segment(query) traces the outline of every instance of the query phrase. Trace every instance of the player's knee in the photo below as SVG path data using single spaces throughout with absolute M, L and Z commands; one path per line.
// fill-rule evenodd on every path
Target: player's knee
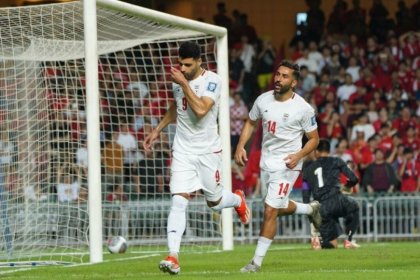
M 264 219 L 266 220 L 270 220 L 277 219 L 277 218 L 279 214 L 279 209 L 274 208 L 270 206 L 266 205 L 265 208 L 264 215 Z
M 211 209 L 216 212 L 221 211 L 224 207 L 223 208 L 221 204 L 220 206 L 220 202 L 219 204 L 212 206 L 210 206 L 210 210 Z
M 185 212 L 188 205 L 188 199 L 181 195 L 174 195 L 172 198 L 172 200 L 171 211 L 180 212 Z
M 218 200 L 216 201 L 207 201 L 207 205 L 214 211 L 219 211 L 223 209 L 224 208 L 225 208 L 224 204 L 222 203 L 223 197 Z

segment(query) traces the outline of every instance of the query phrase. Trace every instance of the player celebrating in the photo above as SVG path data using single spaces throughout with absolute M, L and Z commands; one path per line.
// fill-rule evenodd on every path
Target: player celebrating
M 289 195 L 298 176 L 302 165 L 302 159 L 317 147 L 319 139 L 314 110 L 302 97 L 293 92 L 293 88 L 297 85 L 299 77 L 299 65 L 284 60 L 277 69 L 274 76 L 275 89 L 264 93 L 258 97 L 249 113 L 249 117 L 241 133 L 240 139 L 235 154 L 235 161 L 242 166 L 247 160 L 247 154 L 244 148 L 257 124 L 257 119 L 262 119 L 263 127 L 262 154 L 260 162 L 261 172 L 261 183 L 262 189 L 266 189 L 264 218 L 254 257 L 249 264 L 242 268 L 241 272 L 255 272 L 259 271 L 264 257 L 276 233 L 278 216 L 290 215 L 294 213 L 309 215 L 317 227 L 320 223 L 319 204 L 316 200 L 309 204 L 298 203 L 288 199 Z M 308 140 L 302 149 L 302 138 L 305 133 Z
M 158 264 L 161 271 L 177 275 L 180 271 L 178 256 L 180 249 L 181 239 L 186 227 L 186 210 L 190 198 L 190 194 L 202 189 L 207 201 L 207 205 L 216 211 L 229 207 L 234 207 L 243 224 L 248 224 L 250 220 L 250 212 L 245 200 L 244 193 L 239 190 L 233 193 L 223 188 L 222 184 L 221 161 L 221 142 L 218 132 L 217 120 L 221 87 L 221 78 L 216 74 L 201 67 L 202 62 L 199 45 L 193 42 L 184 42 L 179 49 L 179 63 L 180 69 L 171 68 L 171 75 L 174 82 L 173 89 L 175 103 L 171 105 L 167 112 L 155 129 L 146 138 L 143 145 L 146 151 L 152 150 L 154 142 L 165 127 L 176 120 L 177 125 L 173 148 L 173 155 L 171 169 L 170 189 L 172 196 L 172 203 L 168 219 L 167 232 L 169 255 Z
M 307 166 L 303 171 L 303 180 L 309 184 L 313 197 L 321 203 L 320 214 L 321 212 L 322 222 L 319 230 L 321 235 L 321 248 L 337 248 L 337 239 L 341 232 L 341 228 L 338 219 L 341 217 L 345 218 L 346 230 L 347 238 L 344 242 L 344 248 L 350 249 L 359 247 L 359 245 L 352 241 L 352 237 L 358 228 L 359 224 L 359 206 L 355 200 L 341 193 L 339 180 L 341 172 L 349 179 L 344 187 L 344 192 L 351 192 L 351 187 L 358 183 L 358 178 L 340 157 L 329 157 L 330 145 L 329 141 L 325 139 L 321 139 L 316 151 L 316 155 L 317 159 Z

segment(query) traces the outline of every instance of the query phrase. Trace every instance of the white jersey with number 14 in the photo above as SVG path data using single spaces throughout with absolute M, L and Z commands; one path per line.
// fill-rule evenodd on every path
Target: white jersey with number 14
M 274 91 L 269 91 L 260 95 L 255 102 L 249 114 L 250 119 L 254 121 L 262 118 L 263 129 L 262 154 L 260 164 L 261 169 L 268 171 L 275 171 L 286 167 L 283 158 L 289 154 L 297 153 L 302 147 L 302 138 L 304 133 L 316 130 L 317 126 L 314 109 L 301 97 L 295 93 L 290 99 L 282 102 L 276 100 L 274 96 Z M 301 161 L 295 169 L 301 169 Z

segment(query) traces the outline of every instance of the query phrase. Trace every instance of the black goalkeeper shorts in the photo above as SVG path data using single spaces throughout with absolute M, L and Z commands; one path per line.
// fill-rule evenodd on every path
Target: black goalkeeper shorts
M 320 211 L 322 218 L 322 223 L 320 227 L 320 232 L 323 242 L 328 242 L 337 238 L 343 233 L 342 228 L 339 222 L 340 217 L 351 219 L 352 214 L 358 214 L 359 206 L 355 200 L 350 197 L 340 194 L 335 195 L 321 202 L 321 206 Z

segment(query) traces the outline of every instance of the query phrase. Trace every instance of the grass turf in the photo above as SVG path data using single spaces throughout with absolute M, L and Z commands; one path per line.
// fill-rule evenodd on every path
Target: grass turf
M 273 244 L 266 257 L 261 271 L 255 274 L 243 274 L 238 271 L 252 258 L 256 245 L 236 245 L 233 251 L 214 253 L 198 254 L 190 253 L 180 255 L 181 274 L 176 276 L 164 274 L 158 270 L 157 264 L 166 255 L 162 254 L 141 254 L 140 248 L 132 247 L 126 254 L 118 255 L 104 254 L 104 263 L 64 266 L 54 266 L 30 268 L 21 267 L 0 268 L 0 279 L 75 279 L 79 280 L 100 279 L 168 279 L 175 277 L 177 279 L 239 279 L 243 280 L 252 279 L 309 279 L 313 280 L 338 279 L 420 279 L 420 247 L 418 242 L 393 242 L 389 243 L 364 243 L 361 248 L 354 250 L 346 250 L 342 248 L 335 250 L 312 251 L 309 244 Z

